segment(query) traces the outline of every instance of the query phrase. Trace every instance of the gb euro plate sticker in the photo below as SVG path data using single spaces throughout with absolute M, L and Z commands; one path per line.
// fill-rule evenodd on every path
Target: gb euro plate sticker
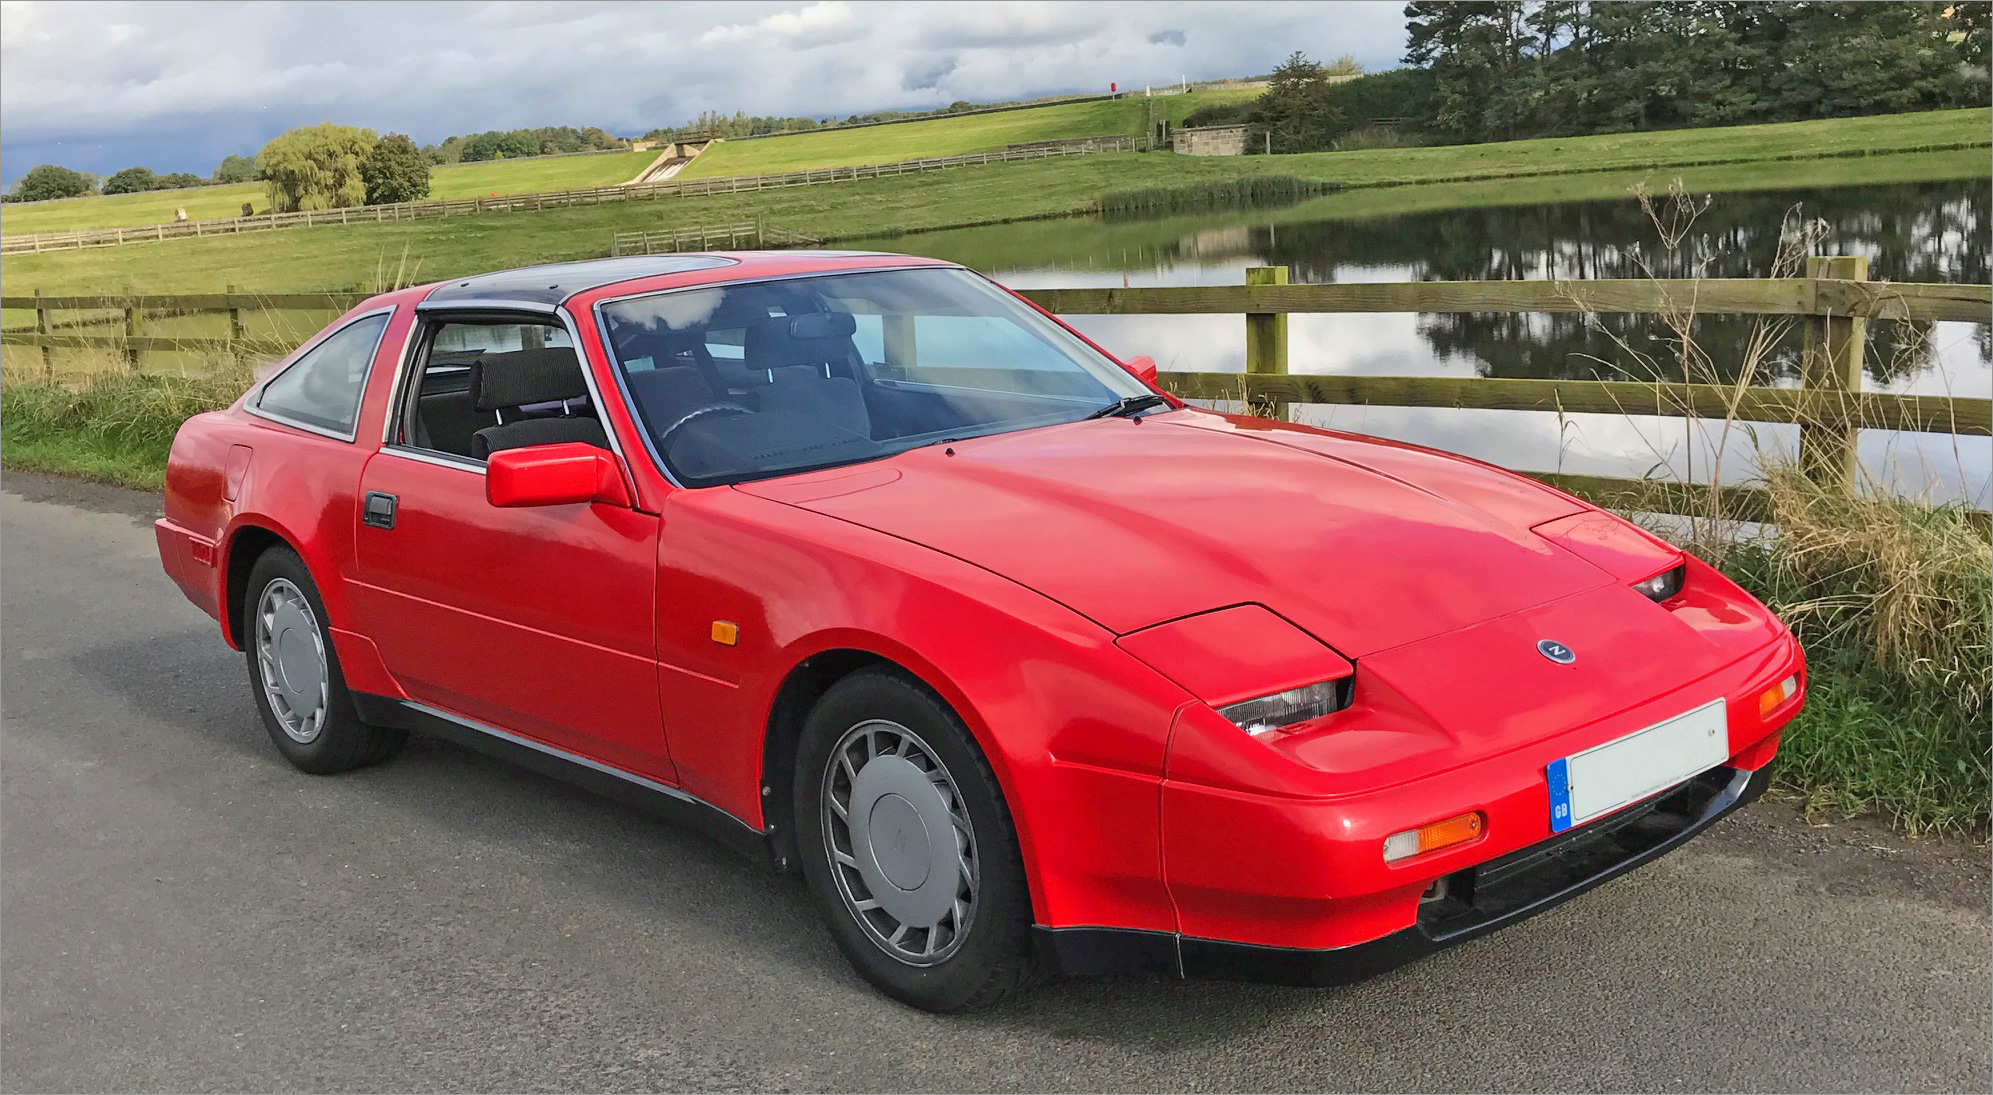
M 1560 758 L 1547 765 L 1546 773 L 1550 802 L 1550 826 L 1553 833 L 1563 832 L 1572 826 L 1572 809 L 1570 800 L 1567 758 Z

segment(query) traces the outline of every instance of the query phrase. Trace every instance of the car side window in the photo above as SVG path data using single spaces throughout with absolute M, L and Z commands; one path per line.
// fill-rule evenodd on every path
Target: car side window
M 481 463 L 495 450 L 575 440 L 608 448 L 606 435 L 590 397 L 582 364 L 566 328 L 536 319 L 496 320 L 433 321 L 425 335 L 391 444 Z
M 384 313 L 357 320 L 323 340 L 266 383 L 255 407 L 268 416 L 351 438 L 355 431 L 367 375 L 390 316 Z

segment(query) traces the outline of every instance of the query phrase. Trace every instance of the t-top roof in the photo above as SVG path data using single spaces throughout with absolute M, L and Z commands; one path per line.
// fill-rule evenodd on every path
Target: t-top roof
M 426 303 L 556 306 L 576 293 L 640 279 L 735 266 L 792 265 L 796 259 L 866 257 L 885 253 L 846 251 L 777 251 L 773 252 L 697 253 L 619 257 L 532 266 L 456 279 L 441 284 L 424 298 Z

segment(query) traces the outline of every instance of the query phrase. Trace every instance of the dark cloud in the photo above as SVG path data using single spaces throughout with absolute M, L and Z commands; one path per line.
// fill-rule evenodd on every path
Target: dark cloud
M 1321 57 L 1350 52 L 1372 69 L 1393 66 L 1404 42 L 1398 3 L 944 3 L 850 0 L 646 3 L 528 0 L 469 2 L 111 2 L 82 4 L 0 0 L 0 179 L 10 180 L 37 162 L 54 161 L 101 173 L 140 162 L 162 170 L 208 171 L 226 153 L 251 152 L 286 127 L 329 120 L 410 134 L 423 143 L 474 130 L 553 124 L 597 125 L 626 135 L 683 121 L 704 110 L 824 116 L 1105 89 L 1110 82 L 1136 87 L 1265 72 L 1297 46 Z

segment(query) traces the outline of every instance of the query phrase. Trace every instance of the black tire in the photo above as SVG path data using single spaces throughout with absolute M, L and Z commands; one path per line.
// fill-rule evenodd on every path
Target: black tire
M 293 766 L 311 774 L 334 774 L 385 761 L 399 752 L 406 740 L 406 731 L 369 725 L 359 720 L 327 628 L 327 612 L 303 560 L 289 546 L 275 545 L 265 550 L 253 564 L 244 597 L 239 634 L 245 652 L 253 697 L 266 729 L 278 749 Z M 306 599 L 321 642 L 326 676 L 322 720 L 310 742 L 299 741 L 288 732 L 269 695 L 258 647 L 258 612 L 265 590 L 280 579 L 296 589 Z
M 937 694 L 913 678 L 895 671 L 867 668 L 839 681 L 818 701 L 801 734 L 793 795 L 798 857 L 806 883 L 839 948 L 861 975 L 889 996 L 925 1011 L 948 1012 L 987 1007 L 1031 985 L 1039 975 L 1030 938 L 1031 906 L 1015 833 L 993 772 L 962 721 Z M 978 876 L 973 912 L 954 952 L 934 965 L 916 966 L 896 958 L 860 924 L 832 872 L 830 822 L 822 805 L 835 748 L 855 726 L 881 719 L 911 730 L 946 769 L 971 825 Z

